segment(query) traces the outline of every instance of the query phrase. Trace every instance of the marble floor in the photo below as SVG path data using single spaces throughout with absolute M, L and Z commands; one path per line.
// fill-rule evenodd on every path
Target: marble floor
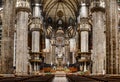
M 56 71 L 55 76 L 52 82 L 68 82 L 67 78 L 66 77 L 66 73 L 63 71 Z
M 68 82 L 67 78 L 64 76 L 65 77 L 60 76 L 62 77 L 58 76 L 55 76 L 52 82 Z

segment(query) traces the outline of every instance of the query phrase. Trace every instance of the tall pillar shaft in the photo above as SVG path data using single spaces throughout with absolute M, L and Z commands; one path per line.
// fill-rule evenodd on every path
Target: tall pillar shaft
M 51 43 L 51 52 L 50 56 L 51 54 L 50 61 L 49 63 L 52 64 L 50 63 L 54 64 L 55 62 L 55 38 L 52 38 Z
M 41 34 L 42 30 L 41 32 L 42 28 L 41 17 L 41 12 L 39 11 L 41 11 L 40 7 L 40 3 L 35 1 L 38 1 L 37 0 L 33 0 L 36 2 L 33 3 L 33 17 L 31 26 L 32 38 L 32 48 L 31 59 L 31 63 L 33 70 L 32 68 L 32 73 L 36 74 L 40 69 L 40 64 L 42 61 L 42 52 L 41 54 L 42 50 L 42 32 Z
M 88 31 L 81 31 L 81 52 L 88 52 L 88 40 L 89 32 L 88 34 L 89 28 Z
M 72 62 L 73 64 L 76 63 L 75 56 L 75 52 L 73 52 L 72 55 Z
M 88 38 L 89 34 L 89 27 L 90 29 L 89 25 L 85 24 L 87 25 L 85 27 L 83 23 L 83 26 L 82 23 L 80 27 L 81 27 L 80 31 L 81 29 L 81 60 L 84 60 L 82 61 L 83 63 L 83 71 L 86 71 L 87 69 L 87 64 L 85 64 L 89 61 L 88 60 L 89 55 L 88 57 L 84 56 L 89 54 L 86 54 L 89 52 L 88 47 L 89 43 L 88 45 L 89 36 Z
M 106 2 L 106 52 L 107 50 L 106 55 L 106 73 L 109 74 L 118 74 L 119 69 L 118 69 L 119 67 L 117 66 L 120 66 L 118 60 L 119 60 L 118 57 L 119 57 L 118 52 L 118 13 L 117 0 L 105 0 Z
M 32 36 L 32 52 L 40 52 L 41 48 L 40 46 L 43 46 L 40 44 L 41 42 L 40 38 L 41 39 L 42 39 L 41 34 L 43 34 L 39 32 L 41 32 L 42 25 L 41 22 L 41 8 L 40 10 L 41 3 L 40 5 L 39 0 L 33 0 L 34 4 L 33 2 L 33 20 L 31 21 L 33 21 L 31 26 Z
M 55 64 L 55 45 L 52 45 L 52 63 Z
M 2 25 L 3 23 L 2 28 L 2 39 L 1 43 L 2 41 L 1 48 L 1 57 L 0 61 L 1 59 L 0 65 L 1 63 L 0 69 L 0 73 L 4 73 L 8 74 L 6 73 L 10 74 L 13 73 L 13 60 L 14 46 L 14 31 L 15 27 L 14 29 L 15 25 L 14 27 L 15 23 L 15 6 L 16 0 L 2 0 L 4 4 L 3 7 L 3 16 Z
M 41 18 L 40 20 L 41 15 L 39 14 L 41 14 L 40 9 L 41 11 L 40 6 L 40 4 L 36 2 L 34 2 L 33 5 L 33 21 L 31 26 L 32 36 L 32 52 L 40 52 L 41 47 L 40 46 L 41 44 L 40 43 L 41 39 L 40 41 L 41 35 L 40 31 L 42 27 L 41 26 Z
M 98 2 L 94 3 L 96 2 L 93 2 L 94 5 L 91 6 L 92 10 L 91 8 L 92 15 L 93 29 L 92 27 L 93 31 L 92 29 L 93 35 L 93 52 L 91 57 L 93 62 L 93 66 L 92 71 L 94 73 L 104 74 L 103 73 L 105 69 L 105 64 L 104 66 L 105 62 L 106 58 L 105 59 L 106 55 L 106 40 L 105 31 L 106 31 L 105 27 L 106 29 L 105 24 L 105 8 L 102 6 L 101 5 L 95 6 L 95 4 L 101 4 L 99 1 Z
M 76 47 L 80 53 L 81 50 L 80 49 L 81 48 L 81 41 L 80 40 L 82 40 L 80 38 L 82 38 L 80 37 L 80 32 L 78 32 L 76 34 L 77 37 L 76 38 L 77 41 L 76 41 L 77 43 L 76 43 Z M 79 26 L 78 28 L 80 28 Z M 80 25 L 79 25 L 80 26 Z M 80 31 L 80 30 L 79 30 Z
M 27 75 L 28 65 L 28 44 L 27 46 L 28 38 L 28 21 L 29 17 L 28 19 L 29 13 L 28 13 L 30 10 L 29 2 L 25 1 L 19 1 L 19 3 L 17 5 L 17 22 L 16 26 L 17 34 L 16 49 L 16 74 L 19 75 Z
M 49 63 L 50 61 L 49 55 L 50 49 L 50 39 L 46 39 L 45 43 L 46 45 L 46 54 L 45 59 L 45 63 Z
M 65 46 L 65 57 L 66 55 L 65 59 L 66 65 L 68 61 L 69 63 L 70 61 L 68 54 L 68 46 Z
M 70 64 L 70 57 L 69 59 L 70 55 L 69 57 L 70 49 L 69 47 L 70 43 L 68 39 L 65 41 L 65 61 L 66 65 L 69 61 Z
M 39 52 L 40 50 L 40 45 L 39 47 L 40 43 L 40 35 L 39 31 L 33 31 L 32 34 L 32 52 Z
M 40 51 L 43 52 L 43 50 L 44 50 L 46 45 L 45 42 L 45 33 L 46 32 L 42 31 L 41 42 L 41 46 Z
M 41 4 L 37 3 L 35 3 L 33 9 L 33 17 L 41 17 L 41 9 L 40 8 Z
M 90 70 L 88 69 L 87 68 L 88 65 L 86 63 L 88 62 L 89 64 L 90 58 L 89 49 L 88 44 L 89 46 L 89 36 L 90 26 L 88 20 L 89 20 L 88 17 L 89 13 L 88 15 L 88 5 L 85 3 L 81 3 L 80 11 L 79 15 L 80 13 L 80 25 L 79 29 L 80 39 L 79 37 L 81 44 L 80 42 L 81 46 L 80 44 L 80 50 L 79 54 L 78 54 L 80 58 L 78 62 L 82 63 L 81 64 L 81 67 L 79 68 L 83 68 L 82 71 Z
M 80 40 L 81 38 L 81 52 L 88 52 L 88 39 L 90 26 L 88 22 L 88 8 L 86 3 L 82 3 L 81 5 L 80 12 L 80 31 L 81 35 L 80 33 L 81 37 Z

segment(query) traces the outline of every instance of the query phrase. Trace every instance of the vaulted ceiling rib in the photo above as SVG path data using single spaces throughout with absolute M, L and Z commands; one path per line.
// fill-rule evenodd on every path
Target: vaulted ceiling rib
M 60 10 L 61 12 L 62 10 L 63 15 L 64 16 L 60 17 L 63 21 L 64 19 L 64 22 L 68 22 L 69 18 L 72 17 L 75 21 L 76 19 L 76 13 L 78 10 L 79 5 L 78 0 L 42 0 L 43 7 L 43 11 L 45 14 L 45 18 L 49 18 L 50 17 L 54 20 L 52 21 L 57 21 L 59 18 L 58 14 Z

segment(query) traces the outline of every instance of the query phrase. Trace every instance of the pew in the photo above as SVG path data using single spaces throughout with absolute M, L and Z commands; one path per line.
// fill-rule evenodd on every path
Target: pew
M 66 76 L 69 80 L 69 82 L 100 82 L 95 80 L 96 79 L 87 78 L 81 75 L 66 75 Z
M 73 67 L 69 67 L 70 72 L 73 73 L 78 71 L 77 68 Z
M 50 67 L 47 67 L 43 68 L 43 71 L 46 72 L 44 73 L 51 72 L 52 69 Z
M 69 82 L 120 82 L 120 76 L 115 76 L 101 75 L 77 75 L 71 74 L 73 75 L 66 75 L 69 80 Z
M 52 81 L 54 77 L 54 75 L 45 75 L 43 76 L 37 76 L 33 78 L 23 81 L 25 82 L 52 82 Z
M 98 81 L 107 82 L 119 82 L 120 80 L 120 76 L 114 76 L 102 75 L 93 75 L 91 76 L 83 76 L 85 77 L 94 79 Z
M 0 77 L 0 82 L 52 82 L 52 81 L 54 77 L 54 75 L 40 75 L 38 76 L 28 76 L 14 77 Z
M 26 76 L 22 77 L 6 77 L 0 78 L 0 82 L 20 82 L 24 80 L 26 80 L 34 77 L 32 76 Z

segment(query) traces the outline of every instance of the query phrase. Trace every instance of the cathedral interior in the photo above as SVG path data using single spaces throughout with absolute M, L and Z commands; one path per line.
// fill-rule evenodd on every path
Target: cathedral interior
M 5 76 L 10 75 L 21 76 L 40 75 L 44 73 L 50 73 L 53 75 L 59 72 L 64 73 L 60 75 L 72 74 L 74 73 L 82 75 L 113 75 L 120 76 L 120 18 L 120 0 L 0 0 L 0 76 Z M 64 80 L 59 82 L 65 82 Z M 53 82 L 58 82 L 57 80 Z M 86 80 L 82 82 L 87 82 Z M 71 77 L 67 76 L 68 78 Z M 25 81 L 28 82 L 30 81 Z M 109 81 L 104 81 L 107 82 Z

